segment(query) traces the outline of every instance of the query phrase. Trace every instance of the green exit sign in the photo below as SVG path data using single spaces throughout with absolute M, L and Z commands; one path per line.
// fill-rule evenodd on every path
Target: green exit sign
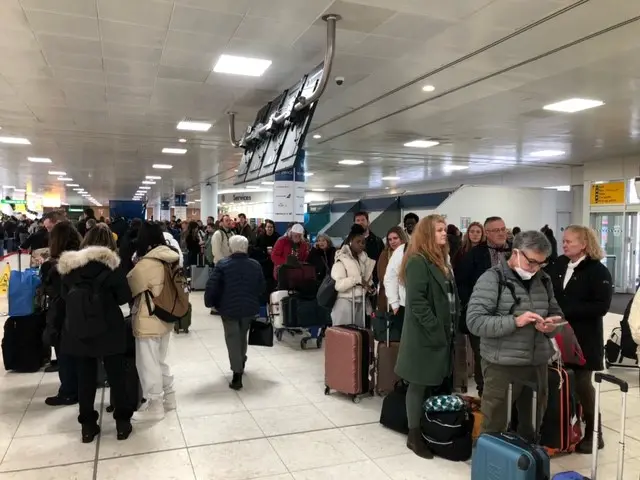
M 1 204 L 16 205 L 26 205 L 26 200 L 10 200 L 2 199 L 0 202 Z

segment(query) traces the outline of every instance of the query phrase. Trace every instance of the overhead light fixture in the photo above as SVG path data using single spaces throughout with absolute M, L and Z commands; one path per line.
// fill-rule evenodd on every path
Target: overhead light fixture
M 335 188 L 350 188 L 350 185 L 340 184 L 338 184 L 333 187 Z
M 196 199 L 195 202 L 201 202 L 201 199 Z
M 211 128 L 212 124 L 207 122 L 185 121 L 187 120 L 178 122 L 177 129 L 180 130 L 188 131 L 207 132 Z
M 422 88 L 423 91 L 426 92 L 433 92 L 435 90 L 435 86 L 431 85 L 424 85 Z
M 148 176 L 150 175 L 146 176 L 146 179 L 151 180 L 159 180 L 163 177 L 157 176 Z
M 178 143 L 186 143 L 187 141 L 188 140 L 184 138 L 180 138 L 178 141 L 180 142 Z
M 31 143 L 28 139 L 24 138 L 17 137 L 13 137 L 1 136 L 0 139 L 0 143 L 8 144 L 21 145 L 30 145 Z
M 213 69 L 213 72 L 248 76 L 257 77 L 262 76 L 267 69 L 271 66 L 272 61 L 263 59 L 226 55 L 222 54 Z
M 73 178 L 67 177 L 58 177 L 57 180 L 61 181 L 72 182 L 73 180 Z
M 312 172 L 305 172 L 304 175 L 305 177 L 309 177 L 314 175 L 314 173 Z
M 245 188 L 251 190 L 260 188 L 260 187 L 252 185 L 248 185 L 250 186 L 246 186 Z
M 84 191 L 84 189 L 82 188 L 73 188 L 73 190 L 77 192 Z
M 67 175 L 66 172 L 62 171 L 49 171 L 48 174 L 50 175 L 61 176 L 65 176 Z
M 550 157 L 561 156 L 565 154 L 565 152 L 564 151 L 556 150 L 543 150 L 539 151 L 531 152 L 530 156 L 535 157 L 546 158 Z
M 322 137 L 322 135 L 318 134 L 314 134 L 313 137 L 315 139 L 321 139 Z
M 558 186 L 546 187 L 542 187 L 545 189 L 561 191 L 563 191 L 567 192 L 571 191 L 571 186 L 569 185 L 564 185 L 562 186 Z
M 140 189 L 138 190 L 149 190 L 152 188 L 147 186 L 142 186 L 138 188 Z
M 14 193 L 26 193 L 26 189 L 14 189 Z
M 141 182 L 144 185 L 155 185 L 156 183 L 155 181 L 149 180 L 145 180 Z
M 79 184 L 69 183 L 65 185 L 68 187 L 79 187 Z
M 86 198 L 90 197 L 90 194 L 86 193 L 87 194 L 82 194 L 81 196 Z
M 13 189 L 17 188 L 14 186 L 10 186 L 6 185 L 8 186 L 4 186 L 1 188 L 6 189 Z
M 468 166 L 456 165 L 446 165 L 442 167 L 443 171 L 448 172 L 458 171 L 465 170 L 469 168 Z
M 170 154 L 183 155 L 187 152 L 187 149 L 179 148 L 168 148 L 166 147 L 162 149 L 162 153 L 166 154 Z
M 359 165 L 363 163 L 365 163 L 361 160 L 355 160 L 349 159 L 345 159 L 338 162 L 338 163 L 342 165 L 353 166 Z
M 597 107 L 604 105 L 604 102 L 597 100 L 577 98 L 573 98 L 543 106 L 544 110 L 568 113 L 573 113 Z
M 272 181 L 265 181 L 260 183 L 263 185 L 272 185 L 275 183 Z
M 34 163 L 52 163 L 52 161 L 50 158 L 40 157 L 28 157 L 28 161 Z
M 398 180 L 401 178 L 397 176 L 385 176 L 387 177 L 382 177 L 382 180 L 385 181 L 391 181 Z
M 153 164 L 152 167 L 154 169 L 172 169 L 173 167 L 172 165 L 164 164 Z
M 439 143 L 438 141 L 420 140 L 416 140 L 404 144 L 405 147 L 414 148 L 429 148 L 440 144 Z
M 325 192 L 326 190 L 327 189 L 319 188 L 317 189 L 312 189 L 312 192 Z

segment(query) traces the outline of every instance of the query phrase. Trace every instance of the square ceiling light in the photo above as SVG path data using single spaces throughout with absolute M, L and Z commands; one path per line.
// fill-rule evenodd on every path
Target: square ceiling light
M 65 185 L 68 187 L 79 187 L 79 184 L 69 183 Z
M 597 107 L 604 105 L 604 102 L 598 100 L 575 98 L 565 100 L 547 105 L 543 107 L 544 110 L 568 113 L 573 113 Z
M 469 168 L 468 166 L 456 165 L 446 165 L 444 166 L 443 167 L 443 171 L 448 172 L 460 171 L 465 170 Z
M 315 188 L 317 189 L 312 189 L 312 192 L 324 192 L 327 190 L 323 188 Z
M 179 130 L 191 131 L 202 132 L 206 132 L 210 129 L 212 125 L 211 123 L 204 122 L 186 121 L 186 120 L 178 123 L 177 128 Z M 185 142 L 180 142 L 183 143 Z
M 34 163 L 52 163 L 52 161 L 50 158 L 40 157 L 28 157 L 28 161 Z
M 26 193 L 26 189 L 14 189 L 14 193 Z
M 172 165 L 164 164 L 153 164 L 152 168 L 157 169 L 172 169 L 173 167 Z
M 385 176 L 387 177 L 382 177 L 382 180 L 385 181 L 391 181 L 398 180 L 401 178 L 397 176 Z
M 221 55 L 214 67 L 213 71 L 217 73 L 222 73 L 258 77 L 262 76 L 272 63 L 272 61 L 263 59 L 225 55 Z
M 415 140 L 404 144 L 405 147 L 416 148 L 429 148 L 440 144 L 439 143 L 438 141 L 420 140 Z
M 363 163 L 365 163 L 361 160 L 349 159 L 345 159 L 338 162 L 342 165 L 353 166 L 359 165 Z
M 157 176 L 151 176 L 150 175 L 146 176 L 146 179 L 149 180 L 159 180 L 163 177 Z
M 138 188 L 140 189 L 138 190 L 149 190 L 152 188 L 147 186 L 142 186 Z
M 162 149 L 162 153 L 167 154 L 183 155 L 187 153 L 187 149 L 179 148 L 166 148 L 166 147 Z
M 531 153 L 530 156 L 535 157 L 542 158 L 546 158 L 560 156 L 564 155 L 565 153 L 564 151 L 556 150 L 539 150 L 541 151 L 536 151 Z
M 58 177 L 57 180 L 62 181 L 72 182 L 73 180 L 73 178 L 67 177 Z
M 0 136 L 0 143 L 8 144 L 21 145 L 29 145 L 32 143 L 27 139 L 26 138 L 14 137 Z
M 335 188 L 350 188 L 350 185 L 342 184 L 338 184 L 333 187 Z
M 144 185 L 155 185 L 156 183 L 155 181 L 149 180 L 145 180 L 141 182 Z

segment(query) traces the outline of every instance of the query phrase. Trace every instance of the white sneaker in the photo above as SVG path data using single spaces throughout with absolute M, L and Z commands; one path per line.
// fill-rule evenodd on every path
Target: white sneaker
M 165 393 L 163 403 L 164 405 L 164 409 L 167 411 L 175 410 L 177 407 L 176 396 L 175 392 L 168 392 L 170 393 Z
M 153 422 L 163 420 L 165 415 L 164 407 L 161 399 L 149 399 L 133 414 L 132 421 L 135 422 Z

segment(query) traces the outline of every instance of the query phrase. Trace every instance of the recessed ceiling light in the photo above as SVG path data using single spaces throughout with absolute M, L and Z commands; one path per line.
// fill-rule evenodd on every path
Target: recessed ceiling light
M 222 54 L 219 58 L 213 70 L 215 73 L 223 73 L 256 77 L 262 76 L 272 63 L 272 61 L 263 59 L 227 55 Z
M 66 176 L 66 172 L 62 171 L 49 171 L 48 173 L 49 175 Z
M 537 157 L 544 158 L 550 157 L 561 156 L 565 154 L 565 152 L 564 151 L 556 150 L 540 150 L 542 151 L 536 151 L 529 154 L 533 157 Z
M 149 175 L 145 177 L 148 180 L 159 180 L 163 177 L 159 176 L 151 176 Z
M 322 137 L 322 135 L 318 134 L 314 134 L 313 137 L 315 139 L 321 139 Z
M 262 185 L 272 185 L 275 183 L 272 181 L 265 181 L 260 183 L 262 183 Z
M 446 165 L 442 167 L 443 171 L 448 172 L 458 171 L 465 170 L 469 168 L 468 166 L 456 165 Z
M 326 190 L 327 189 L 319 188 L 317 189 L 312 189 L 313 192 L 325 192 Z
M 180 138 L 178 141 L 180 142 L 178 143 L 186 143 L 187 141 L 188 140 L 184 138 Z
M 193 131 L 202 132 L 207 132 L 211 128 L 212 124 L 207 122 L 202 122 L 188 121 L 180 121 L 177 126 L 177 130 Z
M 155 181 L 149 180 L 145 180 L 141 182 L 144 185 L 155 185 L 156 183 Z
M 28 139 L 24 138 L 16 137 L 9 137 L 4 136 L 0 137 L 0 143 L 19 145 L 30 145 L 31 143 Z
M 401 178 L 397 176 L 385 176 L 387 177 L 382 177 L 382 180 L 385 181 L 391 181 L 398 180 Z
M 314 175 L 314 173 L 312 172 L 305 172 L 304 175 L 305 177 L 309 177 Z
M 195 199 L 195 202 L 201 202 L 201 199 Z
M 405 147 L 416 148 L 429 148 L 440 144 L 439 143 L 438 141 L 420 140 L 416 140 L 404 144 Z
M 162 153 L 167 154 L 171 154 L 182 155 L 186 153 L 188 149 L 178 148 L 168 148 L 166 147 L 162 149 Z
M 172 169 L 173 167 L 172 165 L 164 164 L 154 164 L 152 167 L 152 168 L 157 169 Z
M 81 191 L 84 191 L 84 189 L 82 188 L 74 188 L 72 189 L 77 192 Z
M 79 184 L 69 183 L 65 185 L 68 187 L 79 187 Z
M 57 180 L 61 181 L 72 182 L 73 180 L 73 178 L 67 177 L 58 177 Z
M 81 196 L 86 198 L 90 197 L 90 195 L 85 193 L 86 194 L 82 194 Z
M 138 188 L 140 189 L 138 190 L 149 190 L 152 188 L 147 186 L 142 186 Z
M 28 157 L 28 161 L 34 163 L 52 163 L 52 161 L 50 158 L 40 157 Z
M 561 186 L 559 186 L 545 187 L 542 188 L 546 189 L 561 191 L 565 191 L 567 192 L 571 191 L 571 186 L 569 185 L 565 185 Z
M 436 88 L 432 85 L 424 85 L 422 88 L 423 91 L 426 92 L 433 92 L 435 89 Z
M 545 110 L 569 113 L 573 113 L 592 108 L 598 107 L 604 105 L 604 102 L 597 100 L 574 98 L 573 98 L 547 105 L 542 108 Z
M 14 189 L 14 193 L 26 193 L 26 189 Z
M 244 187 L 247 189 L 256 189 L 260 188 L 260 187 L 252 185 L 250 185 L 248 186 Z
M 8 186 L 6 185 L 1 188 L 6 189 L 14 189 L 17 187 L 13 186 Z
M 342 165 L 352 166 L 359 165 L 363 163 L 363 162 L 364 161 L 360 160 L 345 159 L 338 162 L 338 163 Z
M 335 188 L 350 188 L 350 185 L 340 184 L 338 184 L 333 187 Z

